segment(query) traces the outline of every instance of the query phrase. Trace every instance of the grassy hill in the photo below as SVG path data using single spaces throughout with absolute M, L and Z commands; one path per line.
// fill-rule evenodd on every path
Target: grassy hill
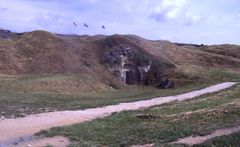
M 51 33 L 44 31 L 38 31 L 22 33 L 13 33 L 9 31 L 0 30 L 0 109 L 2 116 L 11 117 L 9 116 L 18 117 L 22 115 L 59 110 L 75 110 L 114 104 L 121 102 L 132 101 L 184 92 L 223 81 L 240 81 L 240 59 L 239 57 L 240 47 L 235 45 L 219 45 L 211 46 L 187 44 L 174 43 L 166 41 L 157 41 L 147 40 L 134 35 L 92 36 L 64 35 Z M 154 89 L 154 83 L 146 88 L 142 86 L 143 80 L 140 74 L 136 72 L 137 78 L 141 81 L 132 85 L 128 85 L 123 81 L 120 73 L 121 69 L 121 62 L 124 55 L 128 59 L 126 62 L 126 68 L 135 71 L 139 69 L 145 70 L 148 69 L 148 73 L 154 77 L 162 72 L 168 74 L 168 78 L 175 81 L 175 89 L 163 90 Z M 157 79 L 150 79 L 153 81 Z
M 28 91 L 41 91 L 70 93 L 75 92 L 87 92 L 108 90 L 112 88 L 123 88 L 128 86 L 115 74 L 119 60 L 120 54 L 118 55 L 122 48 L 131 48 L 131 52 L 130 60 L 131 64 L 139 64 L 142 66 L 147 63 L 151 66 L 152 73 L 158 69 L 164 70 L 164 74 L 169 74 L 169 79 L 173 79 L 179 86 L 193 83 L 194 82 L 203 82 L 210 79 L 208 75 L 218 80 L 225 80 L 221 75 L 230 75 L 240 71 L 240 47 L 235 45 L 217 45 L 211 46 L 173 43 L 166 41 L 157 41 L 147 40 L 137 36 L 131 35 L 124 35 L 102 36 L 104 35 L 93 36 L 63 35 L 50 33 L 45 31 L 36 31 L 24 33 L 14 33 L 2 30 L 0 34 L 0 68 L 0 73 L 3 77 L 7 75 L 13 75 L 18 82 L 5 86 L 10 88 Z M 106 54 L 114 52 L 116 60 L 113 67 L 109 67 L 109 64 L 104 61 Z M 215 74 L 217 76 L 211 76 Z
M 129 102 L 154 98 L 155 97 L 173 95 L 202 88 L 212 84 L 227 81 L 240 81 L 240 46 L 234 45 L 202 45 L 175 43 L 167 41 L 159 41 L 147 40 L 138 36 L 130 35 L 118 35 L 106 36 L 102 35 L 92 36 L 64 35 L 51 33 L 44 31 L 37 31 L 22 33 L 15 33 L 8 31 L 0 30 L 0 117 L 11 118 L 24 117 L 31 114 L 65 110 L 78 110 L 115 104 L 123 102 Z M 196 99 L 184 101 L 178 101 L 163 105 L 136 111 L 117 113 L 106 118 L 62 128 L 56 128 L 41 132 L 48 136 L 62 135 L 69 138 L 75 146 L 99 146 L 103 145 L 118 146 L 126 146 L 150 143 L 156 146 L 165 145 L 182 137 L 186 137 L 190 135 L 205 135 L 217 129 L 239 125 L 239 91 L 239 84 L 232 88 L 216 93 L 202 96 Z M 225 136 L 211 140 L 201 146 L 222 146 L 239 144 L 239 133 Z M 166 75 L 171 80 L 175 81 L 175 88 L 169 89 L 155 89 L 160 76 Z M 156 119 L 143 120 L 135 117 L 142 114 L 157 116 Z M 145 76 L 150 83 L 148 86 L 144 86 Z M 130 85 L 125 83 L 130 82 L 135 82 Z

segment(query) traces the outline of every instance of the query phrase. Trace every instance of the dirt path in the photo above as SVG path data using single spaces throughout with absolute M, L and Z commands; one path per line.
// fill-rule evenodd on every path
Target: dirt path
M 210 134 L 205 136 L 200 136 L 192 137 L 192 136 L 180 139 L 177 141 L 170 144 L 184 144 L 189 145 L 191 146 L 196 144 L 200 144 L 210 139 L 221 136 L 228 135 L 238 132 L 240 132 L 240 126 L 236 126 L 238 127 L 228 128 L 226 128 L 217 130 Z
M 137 109 L 149 107 L 171 102 L 178 100 L 181 101 L 194 98 L 202 95 L 219 91 L 230 87 L 236 84 L 235 82 L 227 82 L 215 85 L 203 89 L 190 92 L 174 96 L 161 97 L 153 99 L 127 103 L 121 103 L 116 105 L 112 105 L 104 107 L 75 111 L 65 111 L 46 113 L 39 114 L 35 115 L 31 115 L 23 118 L 12 119 L 8 119 L 0 120 L 0 146 L 6 142 L 10 140 L 19 138 L 23 136 L 29 136 L 44 129 L 48 129 L 54 127 L 65 126 L 92 120 L 98 118 L 107 116 L 115 112 L 119 112 L 127 110 L 137 110 Z
M 67 147 L 70 143 L 70 141 L 66 138 L 59 136 L 54 137 L 50 138 L 46 137 L 47 138 L 42 138 L 30 136 L 31 137 L 23 137 L 17 140 L 11 140 L 8 142 L 3 143 L 5 144 L 0 144 L 0 147 L 45 147 L 49 145 L 50 147 L 50 145 L 54 147 Z

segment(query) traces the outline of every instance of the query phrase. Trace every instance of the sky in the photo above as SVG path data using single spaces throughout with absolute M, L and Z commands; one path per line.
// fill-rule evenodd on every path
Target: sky
M 240 0 L 0 0 L 0 28 L 10 30 L 16 32 L 23 32 L 37 30 L 44 30 L 56 33 L 67 34 L 90 35 L 105 34 L 103 35 L 122 34 L 132 34 L 140 36 L 147 39 L 156 40 L 168 40 L 174 42 L 200 44 L 236 44 L 240 45 Z M 89 27 L 83 27 L 85 22 Z M 106 28 L 105 29 L 101 28 L 103 24 Z

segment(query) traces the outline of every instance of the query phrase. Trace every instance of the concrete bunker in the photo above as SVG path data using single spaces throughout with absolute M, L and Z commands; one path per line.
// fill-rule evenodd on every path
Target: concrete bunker
M 121 75 L 123 80 L 125 83 L 130 85 L 132 84 L 136 84 L 140 82 L 141 82 L 141 74 L 139 70 L 138 66 L 131 64 L 124 64 L 122 70 L 122 75 Z

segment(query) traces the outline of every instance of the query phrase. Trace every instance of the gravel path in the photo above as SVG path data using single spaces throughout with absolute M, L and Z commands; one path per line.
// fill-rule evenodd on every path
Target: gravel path
M 186 144 L 191 146 L 194 145 L 203 143 L 208 140 L 213 138 L 222 136 L 227 135 L 234 134 L 232 133 L 240 132 L 240 126 L 236 126 L 238 127 L 228 128 L 226 128 L 217 130 L 210 134 L 205 136 L 200 136 L 192 137 L 192 136 L 180 139 L 177 141 L 173 143 L 170 144 Z
M 181 101 L 194 98 L 205 94 L 217 92 L 224 89 L 228 88 L 238 83 L 234 82 L 227 82 L 215 85 L 203 89 L 190 92 L 174 96 L 161 97 L 148 100 L 126 103 L 121 103 L 116 105 L 112 105 L 104 107 L 75 111 L 65 111 L 46 113 L 39 114 L 35 115 L 31 115 L 23 118 L 12 119 L 8 119 L 0 120 L 0 147 L 6 142 L 10 140 L 16 139 L 25 136 L 29 136 L 44 129 L 48 129 L 53 127 L 57 127 L 61 126 L 70 125 L 87 121 L 90 121 L 97 118 L 101 118 L 109 115 L 115 112 L 119 112 L 127 110 L 137 110 L 137 109 L 149 107 L 171 102 L 178 100 Z
M 50 146 L 57 147 L 67 147 L 70 143 L 70 142 L 67 138 L 60 136 L 56 136 L 51 138 L 45 137 L 47 138 L 32 137 L 32 136 L 28 138 L 21 138 L 15 141 L 11 140 L 13 141 L 5 142 L 4 144 L 0 144 L 0 147 L 46 147 L 52 145 Z

